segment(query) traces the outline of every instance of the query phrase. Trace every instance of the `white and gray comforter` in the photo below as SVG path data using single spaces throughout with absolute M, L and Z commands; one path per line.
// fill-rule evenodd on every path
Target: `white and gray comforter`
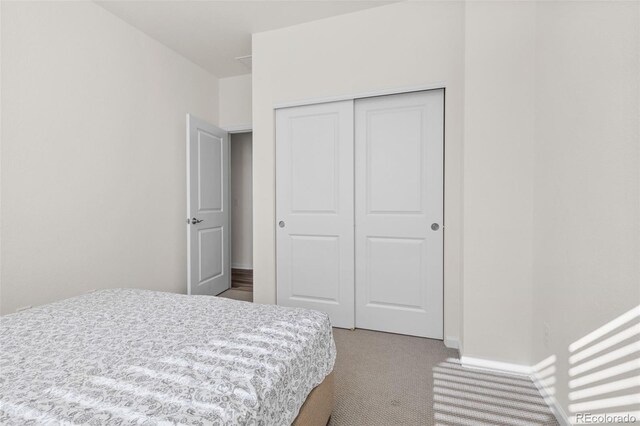
M 188 424 L 193 425 L 290 425 L 309 393 L 333 368 L 336 352 L 328 316 L 314 311 L 248 303 L 207 296 L 189 296 L 140 290 L 115 289 L 95 292 L 0 318 L 0 425 L 49 424 L 134 425 Z

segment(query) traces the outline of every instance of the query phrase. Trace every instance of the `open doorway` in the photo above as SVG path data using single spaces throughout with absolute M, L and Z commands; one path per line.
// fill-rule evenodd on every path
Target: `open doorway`
M 238 300 L 253 301 L 253 238 L 252 215 L 253 211 L 252 200 L 252 132 L 242 132 L 230 134 L 230 191 L 231 213 L 231 258 L 232 280 L 231 288 L 220 296 Z

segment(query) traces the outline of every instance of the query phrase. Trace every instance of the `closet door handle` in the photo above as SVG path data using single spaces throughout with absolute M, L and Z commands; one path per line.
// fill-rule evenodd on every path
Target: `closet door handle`
M 431 224 L 431 228 L 434 232 L 435 231 L 439 230 L 440 226 L 438 223 L 433 223 Z
M 280 228 L 284 228 L 285 226 L 285 222 L 283 221 L 279 221 L 278 225 Z

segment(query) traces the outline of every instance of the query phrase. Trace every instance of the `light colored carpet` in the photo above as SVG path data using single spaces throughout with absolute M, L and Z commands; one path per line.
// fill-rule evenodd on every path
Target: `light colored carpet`
M 445 347 L 442 341 L 358 329 L 354 331 L 334 328 L 334 336 L 337 348 L 337 358 L 335 368 L 335 405 L 329 426 L 420 426 L 437 425 L 442 426 L 465 425 L 481 426 L 498 425 L 559 425 L 534 385 L 528 378 L 490 373 L 461 368 L 457 351 Z M 219 296 L 248 301 L 252 296 L 252 292 L 230 289 Z
M 251 291 L 241 290 L 231 288 L 217 296 L 231 299 L 244 301 L 249 302 L 253 302 L 253 294 Z
M 528 378 L 495 374 L 461 368 L 457 351 L 446 348 L 441 341 L 363 330 L 333 329 L 338 352 L 335 369 L 336 399 L 330 426 L 451 425 L 554 425 L 558 424 L 533 383 Z

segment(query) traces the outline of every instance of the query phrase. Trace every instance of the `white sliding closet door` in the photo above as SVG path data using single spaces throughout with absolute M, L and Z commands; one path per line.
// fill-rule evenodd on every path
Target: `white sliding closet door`
M 362 99 L 355 101 L 355 144 L 356 302 L 356 327 L 439 339 L 443 338 L 443 118 L 444 90 L 427 91 Z
M 280 109 L 276 111 L 276 183 L 277 301 L 278 305 L 310 308 L 329 313 L 333 326 L 348 328 L 354 328 L 354 256 L 353 129 L 353 101 L 346 101 Z

